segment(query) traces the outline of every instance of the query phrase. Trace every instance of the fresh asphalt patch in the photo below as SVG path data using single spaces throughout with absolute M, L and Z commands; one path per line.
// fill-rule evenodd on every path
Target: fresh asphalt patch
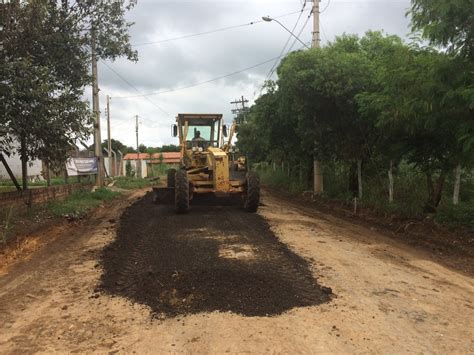
M 193 206 L 188 214 L 182 215 L 175 214 L 172 206 L 161 206 L 152 204 L 152 195 L 148 194 L 128 208 L 121 217 L 116 238 L 102 253 L 101 261 L 103 272 L 98 289 L 109 294 L 120 296 L 149 307 L 155 316 L 176 316 L 203 312 L 228 311 L 247 316 L 267 316 L 276 315 L 296 307 L 313 306 L 329 301 L 331 292 L 329 288 L 319 286 L 311 271 L 308 262 L 293 252 L 275 236 L 264 219 L 257 214 L 247 213 L 238 206 Z

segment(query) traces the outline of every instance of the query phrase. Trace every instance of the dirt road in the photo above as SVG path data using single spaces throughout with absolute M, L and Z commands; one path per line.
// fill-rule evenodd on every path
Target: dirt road
M 14 266 L 0 280 L 0 352 L 7 353 L 44 351 L 105 352 L 266 353 L 307 353 L 312 352 L 473 353 L 474 279 L 435 263 L 429 255 L 409 249 L 379 232 L 303 207 L 296 206 L 270 195 L 264 195 L 264 205 L 258 215 L 250 215 L 235 207 L 196 206 L 189 215 L 176 217 L 168 207 L 153 206 L 149 195 L 130 206 L 126 200 L 100 212 L 87 225 L 72 229 L 40 250 L 29 260 Z

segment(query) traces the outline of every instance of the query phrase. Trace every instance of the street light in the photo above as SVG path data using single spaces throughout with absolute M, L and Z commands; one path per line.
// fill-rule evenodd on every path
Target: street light
M 276 19 L 272 18 L 268 16 L 264 16 L 263 15 L 262 20 L 268 22 L 274 21 L 278 23 L 281 26 L 289 33 L 294 37 L 302 44 L 307 48 L 309 49 L 308 45 L 307 45 L 303 42 L 292 32 L 279 21 Z

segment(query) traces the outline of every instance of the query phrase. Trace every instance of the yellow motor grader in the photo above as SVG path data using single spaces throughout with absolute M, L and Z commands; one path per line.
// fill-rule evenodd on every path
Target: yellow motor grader
M 176 123 L 172 127 L 172 133 L 174 137 L 178 136 L 181 150 L 180 169 L 169 169 L 167 175 L 167 187 L 154 187 L 154 202 L 159 203 L 168 203 L 174 201 L 175 208 L 178 213 L 185 213 L 189 210 L 190 202 L 202 195 L 210 195 L 214 197 L 238 197 L 246 211 L 256 212 L 259 206 L 260 194 L 259 177 L 255 172 L 232 169 L 231 141 L 236 131 L 236 123 L 233 124 L 228 135 L 226 124 L 222 124 L 222 114 L 177 114 Z M 226 136 L 227 142 L 223 143 Z

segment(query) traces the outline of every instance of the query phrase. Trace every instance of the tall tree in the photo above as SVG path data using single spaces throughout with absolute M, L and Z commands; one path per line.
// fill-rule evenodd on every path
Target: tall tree
M 0 92 L 1 105 L 5 108 L 2 125 L 3 129 L 0 141 L 0 150 L 8 154 L 15 150 L 20 154 L 23 166 L 23 184 L 26 189 L 27 161 L 39 157 L 48 163 L 65 161 L 70 146 L 77 139 L 85 139 L 91 132 L 91 116 L 87 105 L 82 99 L 84 87 L 90 83 L 89 69 L 90 61 L 89 49 L 91 36 L 90 31 L 94 28 L 97 39 L 97 51 L 99 58 L 114 58 L 124 55 L 133 60 L 137 58 L 129 43 L 128 28 L 132 25 L 124 20 L 124 13 L 136 3 L 117 0 L 93 1 L 80 0 L 72 3 L 61 0 L 37 0 L 25 1 L 14 0 L 2 5 L 2 23 L 6 24 L 2 33 L 1 53 L 6 62 L 1 71 Z M 16 149 L 10 143 L 14 139 L 20 144 Z
M 412 0 L 412 5 L 409 13 L 412 19 L 412 26 L 414 30 L 421 31 L 423 37 L 428 39 L 434 45 L 439 45 L 448 48 L 451 52 L 461 54 L 462 56 L 474 59 L 474 0 Z

